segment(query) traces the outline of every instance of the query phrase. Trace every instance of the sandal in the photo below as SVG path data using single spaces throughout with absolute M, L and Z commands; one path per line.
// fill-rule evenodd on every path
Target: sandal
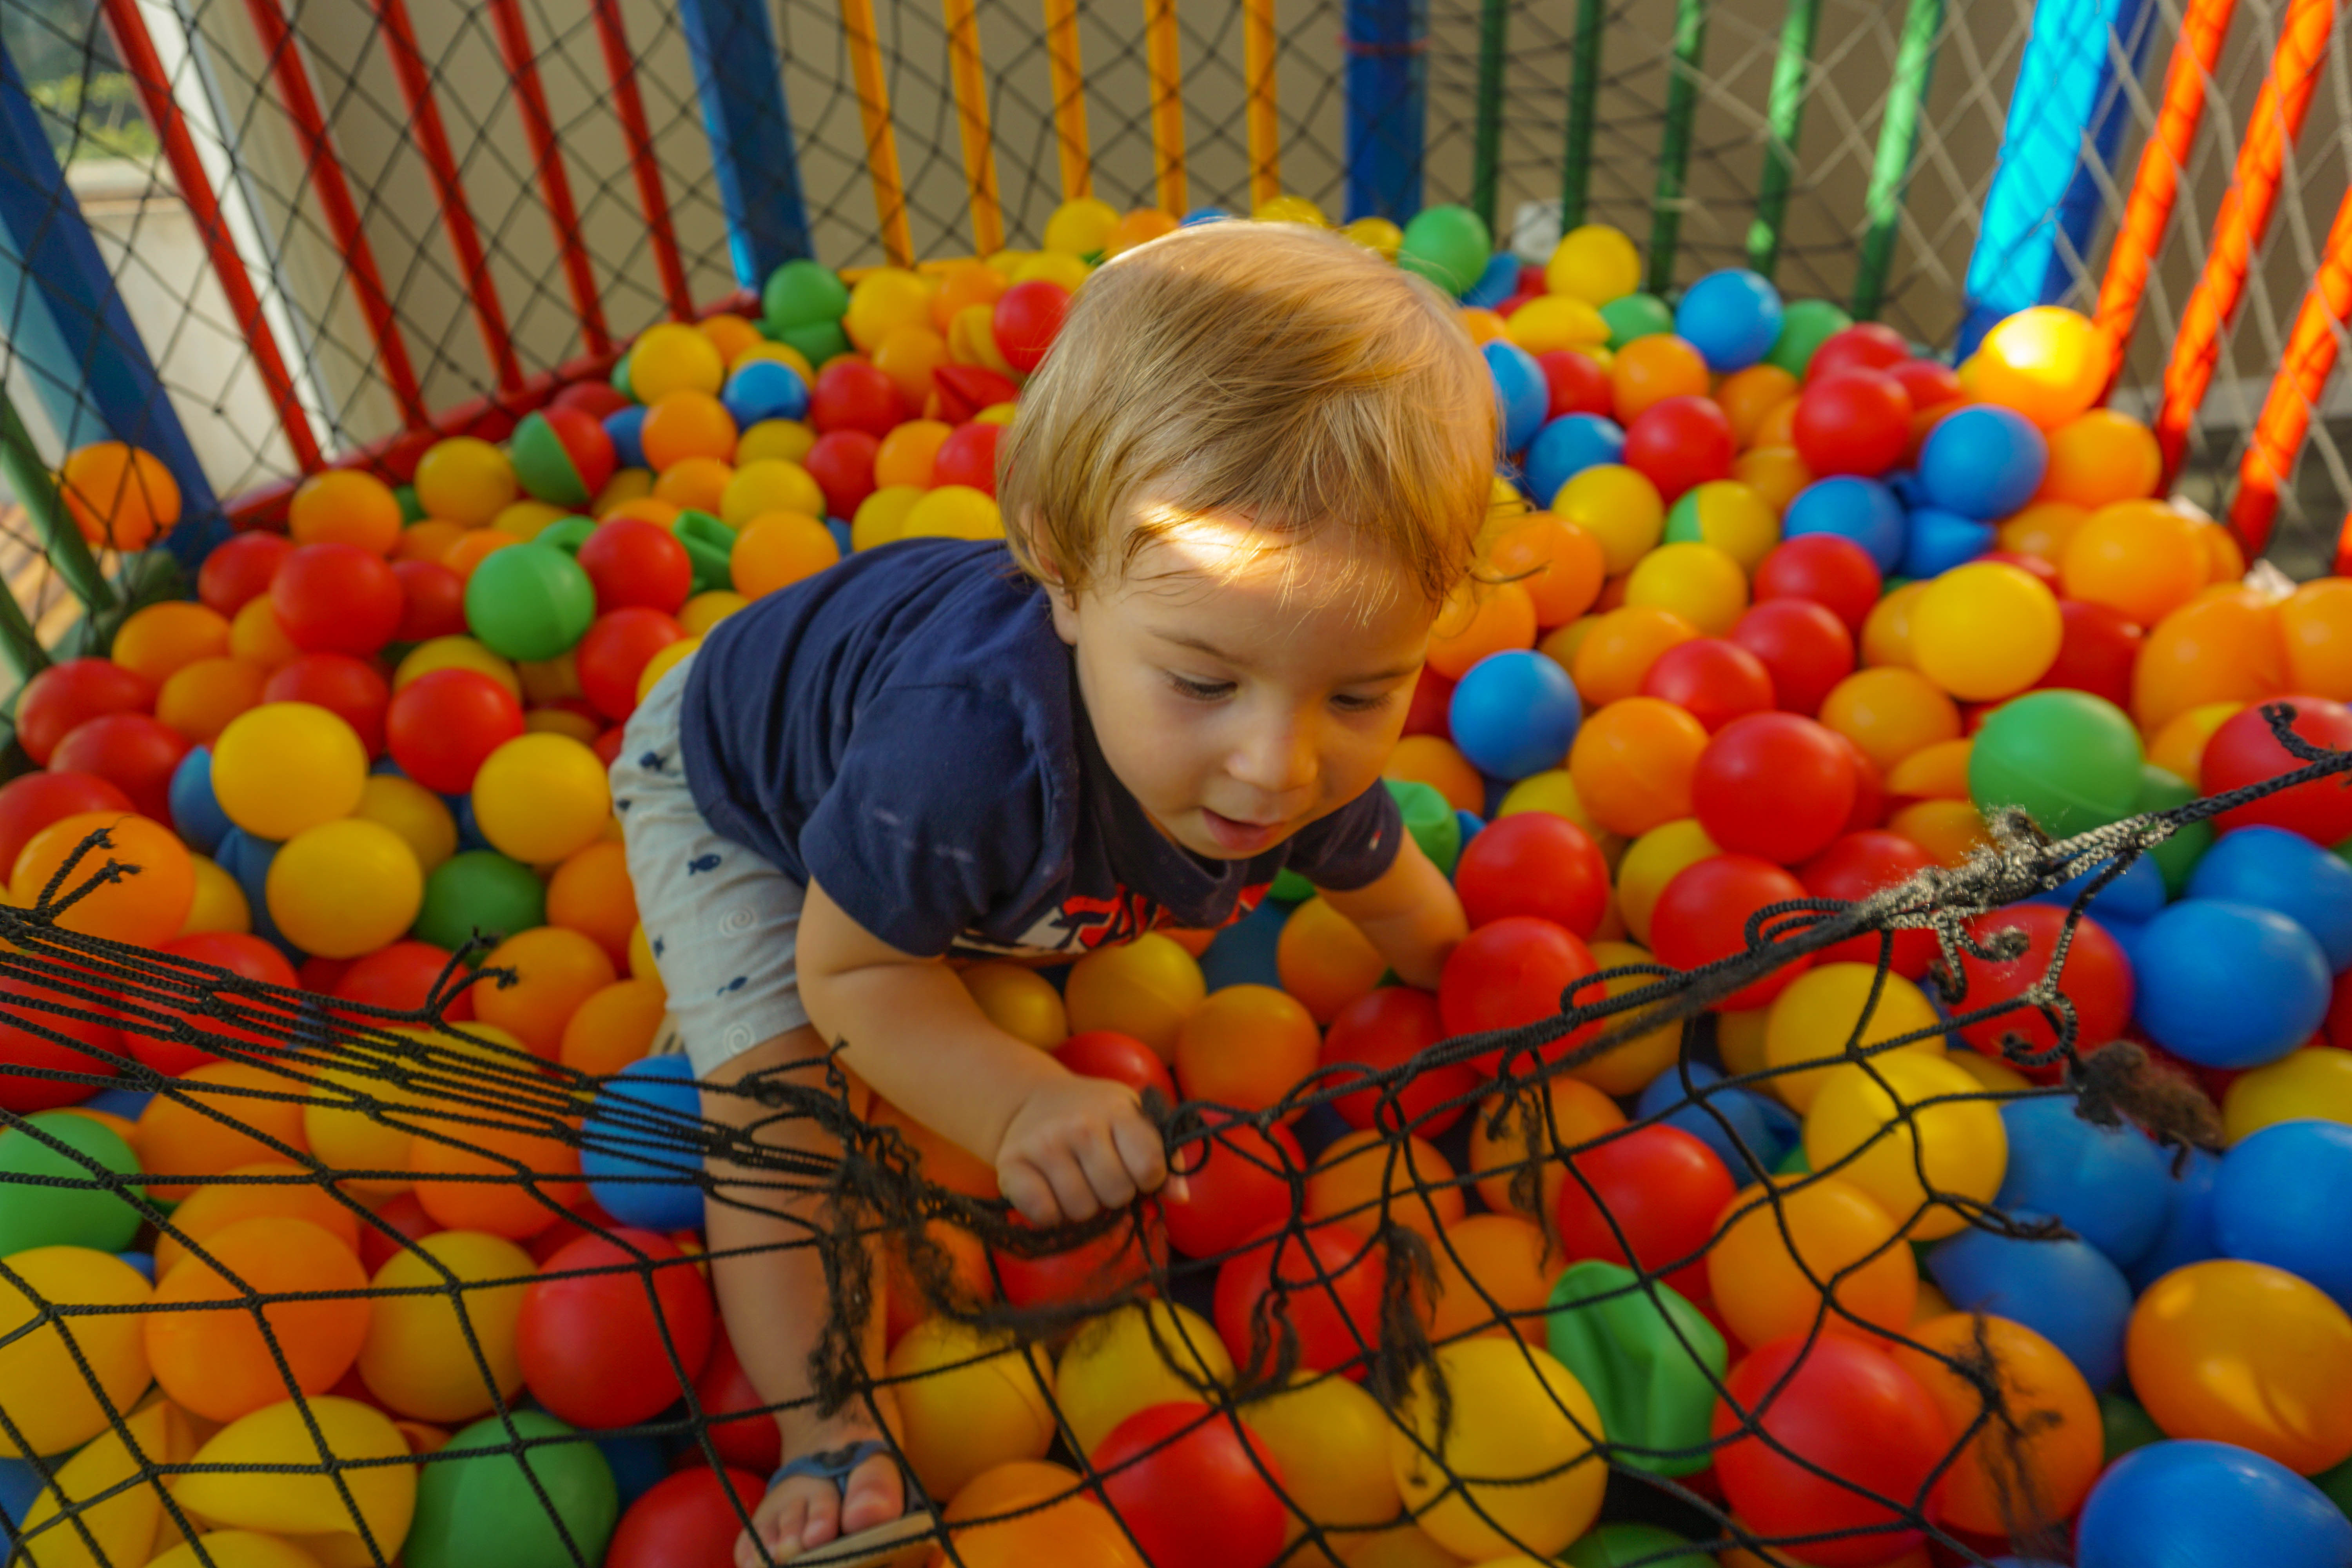
M 932 1505 L 909 1468 L 898 1461 L 906 1498 L 905 1510 L 898 1519 L 779 1560 L 796 1568 L 857 1568 L 917 1562 L 929 1551 L 940 1529 Z M 832 1480 L 845 1501 L 851 1473 L 877 1454 L 896 1454 L 889 1442 L 870 1437 L 844 1447 L 809 1454 L 785 1464 L 768 1479 L 769 1492 L 790 1478 L 812 1476 Z

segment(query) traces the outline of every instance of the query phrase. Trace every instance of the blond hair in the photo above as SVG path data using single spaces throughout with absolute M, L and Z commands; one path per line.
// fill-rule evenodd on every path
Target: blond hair
M 1098 270 L 1079 293 L 1048 358 L 1027 385 L 1000 457 L 999 492 L 1015 559 L 1033 575 L 1076 591 L 1125 572 L 1139 553 L 1187 515 L 1237 512 L 1277 543 L 1309 531 L 1339 526 L 1350 531 L 1351 589 L 1382 599 L 1402 583 L 1436 606 L 1466 574 L 1487 506 L 1496 444 L 1495 399 L 1486 370 L 1451 303 L 1428 284 L 1336 235 L 1302 225 L 1218 222 L 1181 230 L 1125 253 Z

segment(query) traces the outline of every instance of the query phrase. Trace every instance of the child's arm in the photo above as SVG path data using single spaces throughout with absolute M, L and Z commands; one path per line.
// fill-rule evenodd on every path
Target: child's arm
M 939 960 L 900 952 L 866 931 L 812 881 L 803 910 L 795 951 L 801 993 L 813 1022 L 828 1042 L 847 1041 L 843 1061 L 874 1089 L 922 1124 L 995 1166 L 1003 1194 L 1034 1225 L 1081 1220 L 1160 1187 L 1168 1177 L 1162 1135 L 1141 1112 L 1137 1092 L 1122 1084 L 1073 1075 L 1047 1055 L 991 1025 L 955 973 Z
M 1332 908 L 1355 923 L 1407 984 L 1426 990 L 1436 990 L 1445 959 L 1467 933 L 1466 918 L 1453 886 L 1408 834 L 1390 868 L 1368 885 L 1349 891 L 1325 891 L 1323 896 Z

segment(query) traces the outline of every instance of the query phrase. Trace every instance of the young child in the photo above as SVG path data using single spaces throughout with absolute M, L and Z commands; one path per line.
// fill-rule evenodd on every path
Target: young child
M 1001 461 L 1007 543 L 920 539 L 864 552 L 731 616 L 634 714 L 613 780 L 644 925 L 696 1074 L 715 1084 L 816 1059 L 840 1040 L 844 1065 L 908 1116 L 994 1166 L 1003 1196 L 1034 1224 L 1082 1219 L 1159 1188 L 1169 1175 L 1161 1136 L 1125 1085 L 1077 1077 L 989 1023 L 945 960 L 970 955 L 1071 959 L 1160 927 L 1213 928 L 1245 914 L 1286 866 L 1320 888 L 1412 984 L 1432 986 L 1465 922 L 1450 885 L 1405 833 L 1379 772 L 1399 735 L 1437 609 L 1466 573 L 1487 506 L 1496 436 L 1491 384 L 1449 300 L 1362 247 L 1306 226 L 1221 223 L 1180 230 L 1106 264 L 1081 290 L 1052 354 L 1026 388 Z M 730 1205 L 723 1184 L 707 1216 L 720 1309 L 750 1380 L 782 1414 L 784 1465 L 754 1518 L 772 1557 L 877 1543 L 931 1522 L 877 1435 L 890 1398 L 821 1416 L 807 1396 L 829 1298 L 808 1236 L 822 1200 L 779 1202 L 772 1182 Z M 763 1115 L 743 1095 L 707 1095 L 706 1114 L 745 1127 Z M 823 1135 L 799 1122 L 760 1131 L 779 1145 L 824 1152 Z M 740 1568 L 761 1560 L 748 1534 L 736 1546 Z

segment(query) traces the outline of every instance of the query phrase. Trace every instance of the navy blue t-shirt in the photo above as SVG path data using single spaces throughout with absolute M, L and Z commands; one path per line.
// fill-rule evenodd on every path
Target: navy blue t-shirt
M 693 799 L 715 831 L 758 852 L 803 886 L 813 879 L 857 923 L 892 947 L 918 954 L 1079 952 L 1160 928 L 1214 928 L 1247 913 L 1286 866 L 1330 889 L 1365 886 L 1391 865 L 1403 830 L 1391 794 L 1380 785 L 1271 850 L 1240 862 L 1195 856 L 1160 833 L 1104 762 L 1080 700 L 1071 654 L 1054 630 L 1045 590 L 1018 571 L 1002 543 L 917 539 L 859 553 L 799 584 L 762 597 L 712 629 L 690 666 L 681 714 L 681 752 Z

